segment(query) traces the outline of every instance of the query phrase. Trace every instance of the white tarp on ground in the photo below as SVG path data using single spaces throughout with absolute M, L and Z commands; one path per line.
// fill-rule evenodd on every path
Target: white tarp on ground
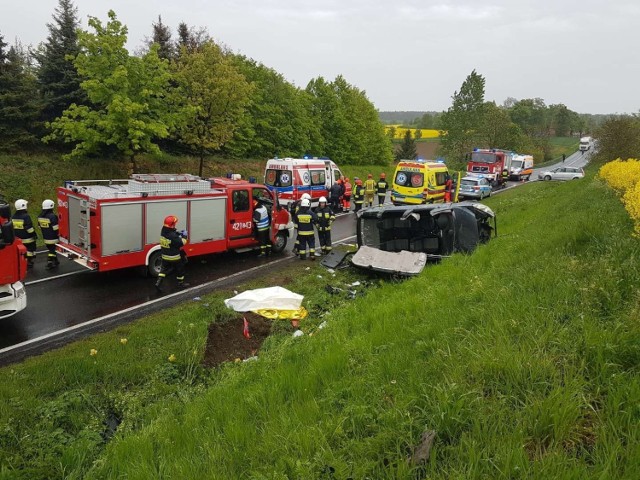
M 281 287 L 271 287 L 260 289 L 248 290 L 237 295 L 229 299 L 223 300 L 226 306 L 238 312 L 246 312 L 264 309 L 291 310 L 299 310 L 304 297 Z

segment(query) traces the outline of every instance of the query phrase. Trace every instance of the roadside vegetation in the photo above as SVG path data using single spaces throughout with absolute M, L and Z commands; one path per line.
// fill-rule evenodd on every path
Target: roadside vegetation
M 584 180 L 565 183 L 535 182 L 486 201 L 499 215 L 499 236 L 470 255 L 456 255 L 428 268 L 418 277 L 401 283 L 373 281 L 355 300 L 324 291 L 325 284 L 341 286 L 363 278 L 355 272 L 339 271 L 333 278 L 318 264 L 262 279 L 247 287 L 282 284 L 303 295 L 311 316 L 300 325 L 309 335 L 294 340 L 282 323 L 259 354 L 259 360 L 208 370 L 200 366 L 208 322 L 230 318 L 220 301 L 231 292 L 215 293 L 151 317 L 0 370 L 0 478 L 416 478 L 635 478 L 639 462 L 640 328 L 638 323 L 640 267 L 637 262 L 640 252 L 630 219 L 612 189 L 590 171 Z M 437 433 L 428 463 L 412 467 L 407 460 L 425 430 Z

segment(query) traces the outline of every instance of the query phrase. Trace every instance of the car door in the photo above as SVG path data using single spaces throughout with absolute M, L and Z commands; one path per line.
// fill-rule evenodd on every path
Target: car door
M 228 240 L 229 248 L 240 248 L 255 245 L 257 242 L 254 237 L 252 216 L 253 212 L 251 193 L 249 187 L 243 187 L 231 190 L 231 200 L 228 206 L 228 218 L 229 230 Z

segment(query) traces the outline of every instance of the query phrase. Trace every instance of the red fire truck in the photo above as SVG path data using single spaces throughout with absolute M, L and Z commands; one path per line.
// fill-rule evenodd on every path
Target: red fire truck
M 27 298 L 23 283 L 27 270 L 26 249 L 19 238 L 15 237 L 9 204 L 0 201 L 0 319 L 12 316 L 27 307 Z
M 163 220 L 168 215 L 176 215 L 179 219 L 178 228 L 187 230 L 188 242 L 184 249 L 189 257 L 232 250 L 244 251 L 256 248 L 258 243 L 254 236 L 252 219 L 254 198 L 266 205 L 271 213 L 273 250 L 278 253 L 285 248 L 288 238 L 293 235 L 293 226 L 289 213 L 278 205 L 277 197 L 263 185 L 242 180 L 238 175 L 228 175 L 229 178 L 213 178 L 206 180 L 192 175 L 136 174 L 127 180 L 91 181 L 67 181 L 58 191 L 59 235 L 58 252 L 93 270 L 104 271 L 137 266 L 145 267 L 153 277 L 159 273 L 161 261 L 159 238 Z
M 484 177 L 488 179 L 495 188 L 500 184 L 502 172 L 505 170 L 510 174 L 512 160 L 515 153 L 511 151 L 496 149 L 481 149 L 475 148 L 471 154 L 467 166 L 467 174 Z

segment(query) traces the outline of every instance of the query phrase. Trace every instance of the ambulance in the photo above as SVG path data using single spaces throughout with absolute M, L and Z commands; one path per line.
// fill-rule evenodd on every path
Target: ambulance
M 230 251 L 246 251 L 259 247 L 253 228 L 253 200 L 263 203 L 270 212 L 272 228 L 271 237 L 274 252 L 281 252 L 294 232 L 290 214 L 278 204 L 276 196 L 263 185 L 240 179 L 239 175 L 228 174 L 228 178 L 217 177 L 206 179 L 187 174 L 137 174 L 126 180 L 105 180 L 67 181 L 57 192 L 60 242 L 56 246 L 59 253 L 92 270 L 105 271 L 133 267 L 144 267 L 153 277 L 158 275 L 161 263 L 160 231 L 167 214 L 179 217 L 178 229 L 186 231 L 188 242 L 184 248 L 188 257 Z
M 413 204 L 439 203 L 444 202 L 446 181 L 449 174 L 448 170 L 445 164 L 440 162 L 417 160 L 401 160 L 396 167 L 392 184 L 391 199 L 394 205 Z
M 320 197 L 329 197 L 329 188 L 342 177 L 342 172 L 332 160 L 322 157 L 306 157 L 301 159 L 289 158 L 276 158 L 268 160 L 266 166 L 264 183 L 269 190 L 276 192 L 281 206 L 289 207 L 305 193 L 310 194 L 312 206 L 316 206 Z

